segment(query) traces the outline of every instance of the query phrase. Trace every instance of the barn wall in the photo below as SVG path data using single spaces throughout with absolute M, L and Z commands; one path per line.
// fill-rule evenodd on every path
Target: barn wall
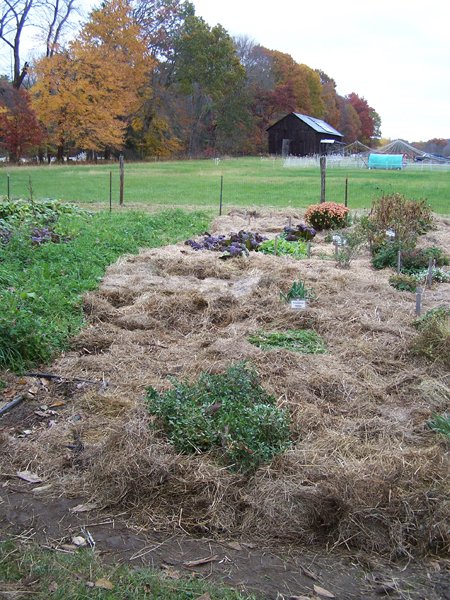
M 283 140 L 290 140 L 289 147 L 289 155 L 302 156 L 321 153 L 320 140 L 325 138 L 341 141 L 340 137 L 335 135 L 319 133 L 317 132 L 293 114 L 289 114 L 268 129 L 268 134 L 269 154 L 282 155 L 283 147 Z

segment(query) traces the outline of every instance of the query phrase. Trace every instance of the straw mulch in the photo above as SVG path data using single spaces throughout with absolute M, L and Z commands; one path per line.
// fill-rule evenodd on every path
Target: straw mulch
M 60 485 L 66 494 L 86 493 L 101 506 L 124 508 L 152 527 L 171 527 L 199 533 L 258 536 L 301 544 L 325 544 L 357 551 L 372 550 L 393 558 L 443 552 L 448 545 L 448 445 L 425 424 L 432 414 L 447 410 L 450 397 L 450 377 L 443 362 L 430 363 L 410 351 L 417 332 L 413 326 L 415 295 L 394 290 L 388 283 L 389 273 L 371 269 L 368 253 L 357 259 L 347 271 L 337 268 L 333 260 L 325 260 L 333 252 L 322 236 L 314 244 L 311 259 L 301 261 L 252 253 L 248 259 L 220 260 L 215 252 L 196 252 L 183 244 L 145 251 L 122 259 L 110 267 L 98 291 L 86 295 L 84 302 L 88 325 L 74 341 L 71 350 L 54 363 L 53 373 L 109 383 L 77 394 L 55 426 L 24 439 L 3 438 L 1 442 L 13 465 L 32 467 Z M 258 369 L 262 383 L 292 414 L 292 448 L 249 478 L 228 471 L 205 456 L 179 456 L 153 427 L 143 402 L 147 385 L 161 390 L 170 386 L 168 375 L 194 380 L 202 371 L 221 372 L 238 359 L 249 361 Z M 248 335 L 259 330 L 278 331 L 311 327 L 326 340 L 328 352 L 320 355 L 302 355 L 284 350 L 263 351 L 247 341 Z M 226 233 L 243 228 L 272 234 L 288 222 L 286 214 L 237 213 L 216 220 L 212 230 Z M 306 312 L 295 312 L 279 297 L 300 274 L 319 296 Z M 425 310 L 449 301 L 450 284 L 440 284 L 425 293 Z M 450 224 L 441 221 L 431 234 L 450 252 Z M 76 455 L 65 447 L 75 439 L 82 439 L 83 449 Z

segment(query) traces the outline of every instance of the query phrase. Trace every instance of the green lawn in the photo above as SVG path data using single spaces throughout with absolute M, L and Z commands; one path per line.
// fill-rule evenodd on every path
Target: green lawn
M 285 168 L 281 159 L 244 158 L 221 160 L 218 164 L 213 160 L 180 161 L 143 163 L 125 163 L 125 204 L 141 203 L 162 207 L 191 207 L 218 211 L 220 197 L 221 179 L 223 175 L 223 206 L 225 211 L 231 207 L 305 207 L 320 200 L 320 174 L 318 168 Z M 450 170 L 417 170 L 410 168 L 400 171 L 378 171 L 361 168 L 331 168 L 327 170 L 326 199 L 343 203 L 345 191 L 345 182 L 348 177 L 348 203 L 350 208 L 370 207 L 373 200 L 384 194 L 399 192 L 412 199 L 426 198 L 435 212 L 450 215 Z M 8 174 L 11 197 L 30 197 L 30 181 L 35 198 L 55 198 L 83 203 L 99 203 L 107 208 L 109 201 L 109 178 L 112 171 L 112 193 L 114 205 L 118 203 L 119 177 L 118 165 L 91 165 L 71 164 L 66 166 L 18 167 L 3 166 L 0 170 L 0 194 L 7 194 Z

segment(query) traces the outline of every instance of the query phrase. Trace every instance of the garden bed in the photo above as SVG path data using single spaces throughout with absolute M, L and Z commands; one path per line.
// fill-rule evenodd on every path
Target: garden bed
M 362 551 L 373 551 L 393 559 L 443 552 L 448 543 L 447 442 L 426 425 L 432 415 L 448 408 L 450 382 L 446 365 L 413 354 L 415 297 L 412 293 L 395 291 L 389 284 L 389 272 L 373 270 L 368 252 L 353 260 L 350 270 L 338 269 L 333 259 L 333 248 L 320 233 L 313 242 L 311 256 L 304 260 L 253 253 L 221 262 L 215 252 L 196 251 L 182 244 L 144 251 L 136 256 L 124 257 L 109 268 L 98 291 L 86 294 L 84 304 L 88 325 L 72 343 L 72 350 L 60 357 L 48 370 L 67 378 L 97 382 L 72 390 L 50 426 L 44 417 L 24 438 L 12 416 L 8 433 L 2 437 L 4 470 L 30 469 L 52 484 L 51 492 L 77 495 L 83 492 L 100 506 L 121 508 L 148 525 L 211 535 L 246 536 Z M 229 471 L 207 455 L 178 455 L 157 429 L 143 402 L 149 385 L 162 392 L 171 386 L 168 375 L 193 381 L 203 372 L 220 373 L 235 361 L 248 361 L 256 368 L 263 386 L 291 416 L 291 448 L 251 475 Z M 245 228 L 272 237 L 289 221 L 297 222 L 297 213 L 234 213 L 215 220 L 212 233 L 227 233 Z M 324 353 L 302 354 L 282 348 L 262 349 L 251 343 L 248 337 L 262 331 L 278 332 L 311 329 L 324 340 Z M 306 311 L 294 311 L 279 297 L 299 275 L 318 295 Z M 450 284 L 444 282 L 425 292 L 424 311 L 449 301 Z M 450 223 L 442 219 L 426 237 L 450 253 Z M 47 392 L 42 380 L 36 383 L 39 402 L 44 404 Z M 80 440 L 79 452 L 73 452 L 74 440 Z

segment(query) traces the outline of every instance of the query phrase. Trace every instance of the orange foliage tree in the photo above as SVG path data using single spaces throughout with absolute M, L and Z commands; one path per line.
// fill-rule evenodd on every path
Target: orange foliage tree
M 101 151 L 119 150 L 123 147 L 127 128 L 150 90 L 144 87 L 153 63 L 148 54 L 137 23 L 133 19 L 130 0 L 110 0 L 91 13 L 90 19 L 81 31 L 77 39 L 70 44 L 66 52 L 42 59 L 36 66 L 36 84 L 33 88 L 34 106 L 41 122 L 45 124 L 49 144 L 57 148 L 57 157 L 61 160 L 65 152 L 71 147 L 94 153 Z

